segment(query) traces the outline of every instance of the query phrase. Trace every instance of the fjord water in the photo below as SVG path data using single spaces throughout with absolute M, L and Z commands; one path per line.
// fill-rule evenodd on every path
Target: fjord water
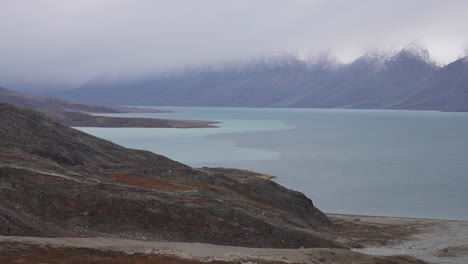
M 84 131 L 128 147 L 146 149 L 193 166 L 220 166 L 247 169 L 278 176 L 275 181 L 287 187 L 303 192 L 314 201 L 315 205 L 326 212 L 341 213 L 468 220 L 468 114 L 424 111 L 345 110 L 329 109 L 249 108 L 171 107 L 154 107 L 175 112 L 156 114 L 120 114 L 115 116 L 153 117 L 176 119 L 199 119 L 221 121 L 220 128 L 175 129 L 133 128 L 80 128 Z

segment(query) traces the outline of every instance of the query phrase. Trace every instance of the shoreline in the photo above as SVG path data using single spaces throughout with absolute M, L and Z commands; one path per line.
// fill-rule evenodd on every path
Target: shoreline
M 468 113 L 468 109 L 466 110 L 452 110 L 430 109 L 416 109 L 394 108 L 356 108 L 332 107 L 328 108 L 310 107 L 290 107 L 292 106 L 284 107 L 258 106 L 212 106 L 190 105 L 130 105 L 120 106 L 118 107 L 123 107 L 145 109 L 150 109 L 173 108 L 232 108 L 263 109 L 289 109 L 308 110 L 340 110 L 373 111 L 396 111 L 425 112 L 448 113 Z M 161 110 L 163 111 L 172 112 L 174 111 L 168 110 Z
M 357 214 L 353 214 L 339 213 L 323 212 L 328 216 L 336 216 L 355 217 L 359 217 L 380 218 L 387 218 L 392 219 L 390 218 L 399 219 L 425 220 L 430 221 L 451 221 L 468 222 L 468 218 L 467 220 L 454 219 L 436 218 L 412 217 L 400 216 L 377 215 L 373 215 Z
M 150 108 L 143 108 L 122 106 L 102 105 L 80 103 L 52 97 L 28 95 L 11 91 L 5 88 L 0 87 L 0 102 L 16 105 L 21 107 L 34 109 L 43 113 L 58 122 L 73 127 L 98 127 L 117 128 L 122 127 L 155 128 L 215 128 L 218 122 L 214 121 L 196 120 L 178 120 L 154 118 L 113 117 L 99 115 L 99 114 L 134 113 L 167 113 L 172 111 Z
M 383 216 L 350 215 L 340 214 L 332 214 L 328 213 L 326 214 L 337 227 L 334 234 L 339 238 L 339 241 L 350 247 L 354 251 L 374 255 L 407 255 L 421 259 L 429 263 L 440 264 L 448 263 L 455 264 L 463 264 L 468 263 L 468 221 L 462 220 L 448 220 Z
M 220 122 L 216 121 L 194 120 L 176 120 L 172 119 L 150 118 L 128 117 L 118 117 L 106 116 L 81 112 L 77 112 L 59 111 L 56 110 L 52 111 L 44 111 L 44 113 L 56 121 L 71 127 L 90 127 L 113 128 L 216 128 Z

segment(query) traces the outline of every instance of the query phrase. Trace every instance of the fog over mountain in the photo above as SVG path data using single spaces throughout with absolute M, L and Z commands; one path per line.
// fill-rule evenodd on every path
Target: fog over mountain
M 58 96 L 90 103 L 122 105 L 212 106 L 286 107 L 341 108 L 416 109 L 429 110 L 468 111 L 468 99 L 465 94 L 468 89 L 466 57 L 443 67 L 437 65 L 424 47 L 412 43 L 400 50 L 370 51 L 350 63 L 339 63 L 334 56 L 325 53 L 308 60 L 303 60 L 293 56 L 284 56 L 264 57 L 224 64 L 188 68 L 184 70 L 156 74 L 129 80 L 106 78 L 89 81 L 77 90 L 52 93 Z
M 61 90 L 75 88 L 93 79 L 139 79 L 143 76 L 185 68 L 193 69 L 196 65 L 219 64 L 284 54 L 292 54 L 302 61 L 291 61 L 290 70 L 323 52 L 333 54 L 338 62 L 349 63 L 370 50 L 389 48 L 399 50 L 414 40 L 423 44 L 440 66 L 462 57 L 465 53 L 468 42 L 466 27 L 468 23 L 468 2 L 460 0 L 440 1 L 435 0 L 391 1 L 298 0 L 294 1 L 259 0 L 220 1 L 214 0 L 186 1 L 111 0 L 95 1 L 90 0 L 70 1 L 43 0 L 39 1 L 2 0 L 0 4 L 0 31 L 2 35 L 0 46 L 0 85 L 11 89 L 24 91 Z

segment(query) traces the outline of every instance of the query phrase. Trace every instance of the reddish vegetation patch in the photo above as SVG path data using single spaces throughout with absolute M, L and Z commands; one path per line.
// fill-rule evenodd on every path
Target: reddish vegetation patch
M 81 208 L 80 207 L 80 204 L 77 202 L 64 202 L 64 205 L 70 207 L 77 209 Z
M 35 159 L 30 156 L 25 154 L 20 154 L 10 151 L 8 151 L 0 150 L 0 160 L 2 160 L 2 162 L 15 162 L 32 161 Z
M 126 255 L 125 253 L 112 251 L 104 251 L 92 249 L 67 247 L 63 248 L 56 248 L 27 245 L 23 245 L 15 243 L 10 243 L 6 244 L 0 244 L 0 263 L 23 264 L 61 264 L 65 263 L 70 264 L 155 264 L 200 264 L 204 263 L 211 264 L 228 264 L 241 263 L 241 261 L 228 262 L 224 261 L 212 261 L 206 262 L 195 260 L 182 259 L 172 256 L 145 254 L 140 254 Z M 264 264 L 281 264 L 285 262 L 277 262 L 255 261 L 255 263 Z
M 129 176 L 128 173 L 122 172 L 117 172 L 112 174 L 112 180 L 115 182 L 121 183 L 129 185 L 132 185 L 148 189 L 155 189 L 167 191 L 185 191 L 193 189 L 186 186 L 182 186 L 175 181 L 163 180 L 157 179 L 138 176 Z
M 249 206 L 252 206 L 265 211 L 270 209 L 270 207 L 261 203 L 247 202 L 245 202 L 243 203 Z
M 0 206 L 1 206 L 14 211 L 19 211 L 17 208 L 9 204 L 4 202 L 0 202 Z
M 130 185 L 137 186 L 148 189 L 156 189 L 168 191 L 184 191 L 191 190 L 195 188 L 206 190 L 212 192 L 219 193 L 223 193 L 220 189 L 208 184 L 202 184 L 182 181 L 163 179 L 158 179 L 139 176 L 129 176 L 127 172 L 116 172 L 112 174 L 112 181 Z

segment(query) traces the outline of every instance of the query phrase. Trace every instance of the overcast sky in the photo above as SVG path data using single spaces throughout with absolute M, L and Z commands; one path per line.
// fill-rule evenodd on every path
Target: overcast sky
M 468 52 L 468 1 L 462 0 L 308 0 L 301 1 L 289 0 L 166 0 L 54 0 L 0 0 L 0 85 L 14 85 L 18 83 L 55 83 L 61 85 L 77 85 L 91 78 L 104 74 L 135 74 L 165 70 L 189 65 L 223 61 L 260 55 L 291 53 L 306 57 L 318 51 L 326 50 L 334 53 L 342 60 L 349 61 L 370 49 L 398 47 L 414 41 L 424 44 L 435 59 L 445 64 Z

